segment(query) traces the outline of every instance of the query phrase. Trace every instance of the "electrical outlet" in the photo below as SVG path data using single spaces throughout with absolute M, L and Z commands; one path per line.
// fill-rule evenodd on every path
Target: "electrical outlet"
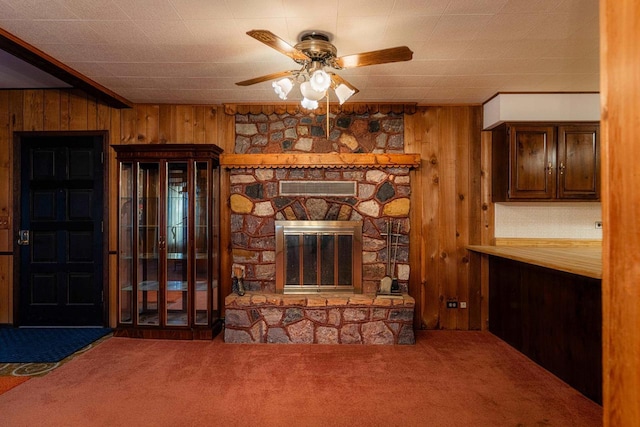
M 449 309 L 457 309 L 458 307 L 458 301 L 455 301 L 451 300 L 453 301 L 448 301 L 446 302 L 448 310 Z
M 601 229 L 603 228 L 603 224 L 602 221 L 596 221 L 595 224 L 595 228 L 597 229 Z
M 461 309 L 466 309 L 467 307 L 467 302 L 463 302 L 465 301 L 461 302 L 460 301 L 459 305 Z

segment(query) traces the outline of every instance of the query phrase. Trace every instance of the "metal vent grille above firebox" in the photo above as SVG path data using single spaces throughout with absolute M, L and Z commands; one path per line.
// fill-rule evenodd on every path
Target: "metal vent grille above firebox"
M 280 195 L 285 196 L 355 196 L 357 189 L 357 181 L 280 181 Z

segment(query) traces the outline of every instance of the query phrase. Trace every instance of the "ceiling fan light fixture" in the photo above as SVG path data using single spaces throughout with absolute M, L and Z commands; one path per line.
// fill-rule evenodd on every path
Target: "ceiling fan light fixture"
M 310 79 L 310 85 L 315 91 L 322 92 L 326 91 L 329 87 L 331 83 L 331 79 L 329 75 L 324 70 L 320 69 L 313 72 Z
M 317 101 L 323 98 L 326 94 L 326 90 L 320 91 L 314 90 L 310 82 L 306 81 L 300 85 L 300 90 L 304 98 L 313 101 Z
M 282 79 L 272 83 L 272 87 L 281 100 L 286 100 L 289 93 L 293 87 L 293 83 L 291 79 L 287 78 Z
M 302 99 L 301 103 L 302 107 L 309 110 L 313 110 L 317 109 L 319 105 L 317 100 L 313 100 L 307 99 L 306 97 Z
M 318 101 L 326 97 L 329 103 L 328 89 L 332 87 L 341 105 L 357 93 L 358 89 L 330 70 L 338 70 L 412 60 L 413 52 L 406 46 L 400 46 L 338 57 L 336 47 L 331 43 L 332 35 L 321 31 L 308 31 L 301 34 L 297 44 L 292 45 L 268 30 L 258 30 L 247 31 L 247 35 L 287 56 L 300 66 L 300 69 L 273 73 L 235 83 L 241 87 L 278 79 L 272 86 L 280 99 L 285 100 L 295 84 L 300 85 L 300 90 L 304 98 L 301 104 L 306 108 L 317 109 Z
M 339 104 L 341 105 L 345 102 L 352 96 L 357 92 L 353 89 L 344 84 L 340 84 L 336 87 L 335 87 L 334 91 L 339 100 Z

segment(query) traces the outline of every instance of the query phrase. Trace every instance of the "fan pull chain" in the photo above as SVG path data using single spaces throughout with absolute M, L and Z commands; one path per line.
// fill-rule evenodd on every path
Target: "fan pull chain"
M 328 141 L 329 139 L 329 91 L 327 91 L 326 100 L 326 122 L 327 120 L 326 127 L 326 137 Z

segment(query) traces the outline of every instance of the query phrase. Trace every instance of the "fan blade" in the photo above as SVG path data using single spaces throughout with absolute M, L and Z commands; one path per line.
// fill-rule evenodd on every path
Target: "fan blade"
M 239 82 L 236 83 L 236 85 L 243 86 L 247 86 L 263 82 L 280 78 L 294 75 L 294 71 L 286 71 L 280 72 L 270 74 Z
M 295 61 L 310 61 L 310 58 L 306 54 L 290 45 L 280 38 L 268 30 L 252 30 L 247 32 L 248 35 L 289 57 Z
M 335 59 L 335 63 L 341 68 L 351 68 L 403 61 L 407 61 L 412 59 L 413 52 L 407 46 L 400 46 L 402 47 L 397 47 L 374 51 L 350 55 L 340 57 Z
M 332 74 L 331 77 L 332 82 L 334 83 L 334 87 L 341 85 L 339 84 L 343 84 L 349 88 L 354 91 L 354 94 L 359 92 L 359 90 L 354 86 L 346 80 L 340 76 L 336 74 Z

